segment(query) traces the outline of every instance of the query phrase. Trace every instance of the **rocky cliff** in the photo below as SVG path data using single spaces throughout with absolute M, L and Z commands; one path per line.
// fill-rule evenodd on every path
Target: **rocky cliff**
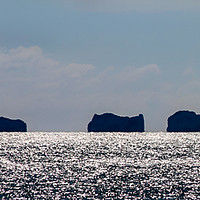
M 195 112 L 191 111 L 179 111 L 177 112 L 168 118 L 168 123 L 167 132 L 199 132 L 200 130 L 200 115 L 197 115 Z
M 115 115 L 111 113 L 105 113 L 101 115 L 99 115 L 95 114 L 93 117 L 91 122 L 89 122 L 88 127 L 88 132 L 144 132 L 144 118 L 142 114 L 138 115 L 140 116 L 130 117 L 123 117 Z
M 27 131 L 27 127 L 26 123 L 21 120 L 17 119 L 18 120 L 7 119 L 9 118 L 0 117 L 0 132 L 25 132 Z

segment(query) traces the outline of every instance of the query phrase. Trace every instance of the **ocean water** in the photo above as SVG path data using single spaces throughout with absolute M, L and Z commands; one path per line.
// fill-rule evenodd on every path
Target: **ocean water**
M 26 133 L 0 133 L 0 199 L 106 199 L 200 199 L 200 133 L 166 133 L 162 132 L 154 133 L 90 133 L 56 132 L 52 133 L 40 132 L 28 132 Z

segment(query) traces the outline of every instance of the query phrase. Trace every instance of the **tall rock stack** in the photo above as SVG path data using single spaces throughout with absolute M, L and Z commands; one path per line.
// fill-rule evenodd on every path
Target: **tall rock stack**
M 200 130 L 200 115 L 197 115 L 195 112 L 191 111 L 179 111 L 177 112 L 168 118 L 168 123 L 167 132 L 199 132 Z

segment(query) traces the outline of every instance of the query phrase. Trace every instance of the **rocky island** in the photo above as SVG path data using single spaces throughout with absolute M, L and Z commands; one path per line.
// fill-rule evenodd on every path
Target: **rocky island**
M 11 119 L 3 117 L 0 117 L 0 132 L 25 132 L 27 131 L 27 127 L 26 123 L 21 120 L 18 119 L 16 120 Z
M 167 132 L 199 132 L 200 130 L 200 115 L 197 115 L 195 112 L 191 111 L 179 111 L 177 112 L 168 118 L 168 123 Z
M 91 122 L 89 122 L 88 127 L 88 132 L 144 132 L 144 118 L 142 114 L 138 115 L 140 116 L 130 117 L 123 117 L 115 115 L 111 113 L 105 113 L 100 115 L 96 114 L 94 115 Z

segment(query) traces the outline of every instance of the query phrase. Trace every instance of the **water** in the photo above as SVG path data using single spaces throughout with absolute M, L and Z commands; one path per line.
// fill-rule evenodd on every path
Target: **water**
M 0 133 L 0 199 L 200 199 L 200 133 L 97 133 L 59 133 L 29 132 L 27 133 Z

